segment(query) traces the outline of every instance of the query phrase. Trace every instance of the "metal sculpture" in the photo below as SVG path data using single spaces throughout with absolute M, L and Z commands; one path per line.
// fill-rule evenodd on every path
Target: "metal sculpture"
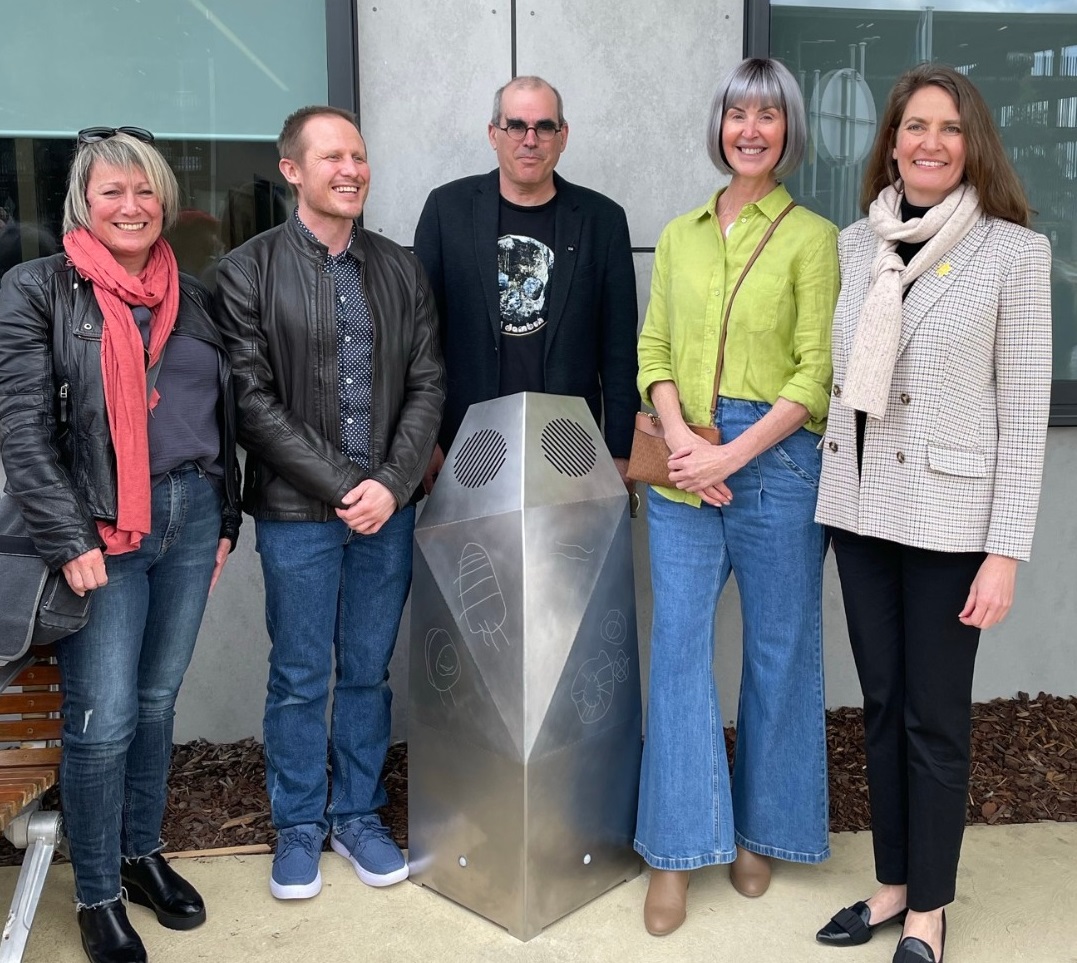
M 523 940 L 640 870 L 632 849 L 641 744 L 641 704 L 628 499 L 586 404 L 581 399 L 523 393 L 471 407 L 417 524 L 411 623 L 412 636 L 409 723 L 409 837 L 412 878 L 496 922 Z

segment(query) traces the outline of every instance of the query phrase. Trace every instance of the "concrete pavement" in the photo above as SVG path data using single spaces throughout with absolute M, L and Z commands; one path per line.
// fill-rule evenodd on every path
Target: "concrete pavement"
M 341 961 L 452 963 L 632 963 L 636 961 L 721 961 L 725 963 L 890 963 L 899 930 L 884 930 L 867 946 L 837 950 L 815 944 L 813 934 L 836 910 L 870 894 L 873 883 L 869 834 L 833 835 L 833 857 L 819 868 L 777 863 L 769 894 L 758 900 L 744 899 L 731 888 L 724 866 L 695 872 L 689 893 L 689 919 L 678 932 L 660 940 L 646 935 L 641 916 L 647 874 L 615 889 L 549 927 L 528 943 L 520 943 L 500 928 L 431 891 L 406 882 L 380 891 L 363 886 L 342 858 L 327 852 L 322 860 L 323 892 L 314 900 L 279 903 L 268 894 L 269 856 L 218 857 L 184 860 L 176 867 L 200 889 L 206 900 L 210 919 L 197 930 L 182 934 L 161 928 L 148 910 L 132 905 L 129 916 L 145 941 L 152 963 L 182 963 L 205 959 L 215 963 Z M 1009 827 L 971 826 L 966 832 L 957 902 L 948 912 L 949 934 L 945 963 L 1077 963 L 1077 824 L 1043 823 Z M 26 963 L 84 963 L 73 912 L 71 869 L 65 864 L 51 869 L 25 957 Z M 9 903 L 18 869 L 0 869 L 0 899 Z

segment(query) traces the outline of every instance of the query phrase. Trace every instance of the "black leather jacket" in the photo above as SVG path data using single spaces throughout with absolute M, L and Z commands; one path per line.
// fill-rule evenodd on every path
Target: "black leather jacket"
M 333 518 L 343 496 L 368 476 L 380 482 L 394 495 L 399 509 L 414 500 L 436 440 L 444 398 L 444 372 L 437 340 L 436 309 L 418 259 L 391 241 L 358 227 L 350 251 L 361 263 L 363 287 L 375 327 L 372 401 L 371 462 L 368 473 L 341 452 L 335 291 L 332 277 L 323 270 L 327 249 L 306 236 L 292 216 L 288 221 L 253 238 L 224 257 L 218 265 L 217 312 L 233 360 L 239 413 L 239 442 L 247 451 L 243 508 L 260 519 L 324 521 Z
M 6 489 L 17 501 L 38 551 L 53 569 L 88 551 L 102 547 L 95 520 L 115 521 L 117 511 L 116 464 L 106 411 L 100 357 L 103 318 L 92 289 L 62 253 L 21 264 L 6 274 L 0 287 L 0 453 L 7 478 Z M 241 519 L 239 508 L 239 471 L 235 456 L 235 419 L 229 359 L 220 334 L 212 321 L 210 295 L 197 280 L 181 274 L 179 308 L 174 332 L 201 339 L 218 348 L 221 394 L 218 412 L 225 477 L 221 535 L 236 543 Z

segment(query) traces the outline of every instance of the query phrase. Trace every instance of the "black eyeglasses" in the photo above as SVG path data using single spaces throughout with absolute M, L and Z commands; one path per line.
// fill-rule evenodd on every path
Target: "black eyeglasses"
M 154 135 L 148 130 L 142 128 L 129 126 L 115 127 L 95 126 L 80 130 L 77 135 L 77 141 L 79 145 L 95 143 L 109 139 L 120 133 L 126 134 L 144 143 L 154 144 Z
M 514 141 L 521 141 L 525 139 L 528 131 L 533 130 L 538 141 L 549 141 L 564 128 L 547 119 L 530 126 L 521 120 L 506 120 L 506 126 L 497 128 L 504 132 Z

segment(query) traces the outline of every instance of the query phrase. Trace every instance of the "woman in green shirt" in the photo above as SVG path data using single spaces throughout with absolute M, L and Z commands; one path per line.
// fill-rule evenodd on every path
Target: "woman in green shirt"
M 712 394 L 724 316 L 735 286 L 767 231 L 792 201 L 781 183 L 800 163 L 808 134 L 802 97 L 790 72 L 774 60 L 748 59 L 718 89 L 711 111 L 707 148 L 716 167 L 733 178 L 702 207 L 675 219 L 664 230 L 656 251 L 650 301 L 639 345 L 640 394 L 661 416 L 670 450 L 670 476 L 676 487 L 651 489 L 648 511 L 654 604 L 648 717 L 635 846 L 653 869 L 643 916 L 649 933 L 671 933 L 684 920 L 689 870 L 730 862 L 733 885 L 746 896 L 759 896 L 768 888 L 771 857 L 806 863 L 828 858 L 828 809 L 821 646 L 821 587 L 825 537 L 813 520 L 820 467 L 818 445 L 825 423 L 831 383 L 830 330 L 839 284 L 835 225 L 799 206 L 789 211 L 746 274 L 729 313 L 719 398 L 712 413 Z M 719 597 L 731 572 L 736 578 L 741 599 L 744 652 L 734 773 L 730 783 L 713 671 L 714 621 Z M 722 445 L 709 445 L 686 426 L 711 421 L 722 431 Z

